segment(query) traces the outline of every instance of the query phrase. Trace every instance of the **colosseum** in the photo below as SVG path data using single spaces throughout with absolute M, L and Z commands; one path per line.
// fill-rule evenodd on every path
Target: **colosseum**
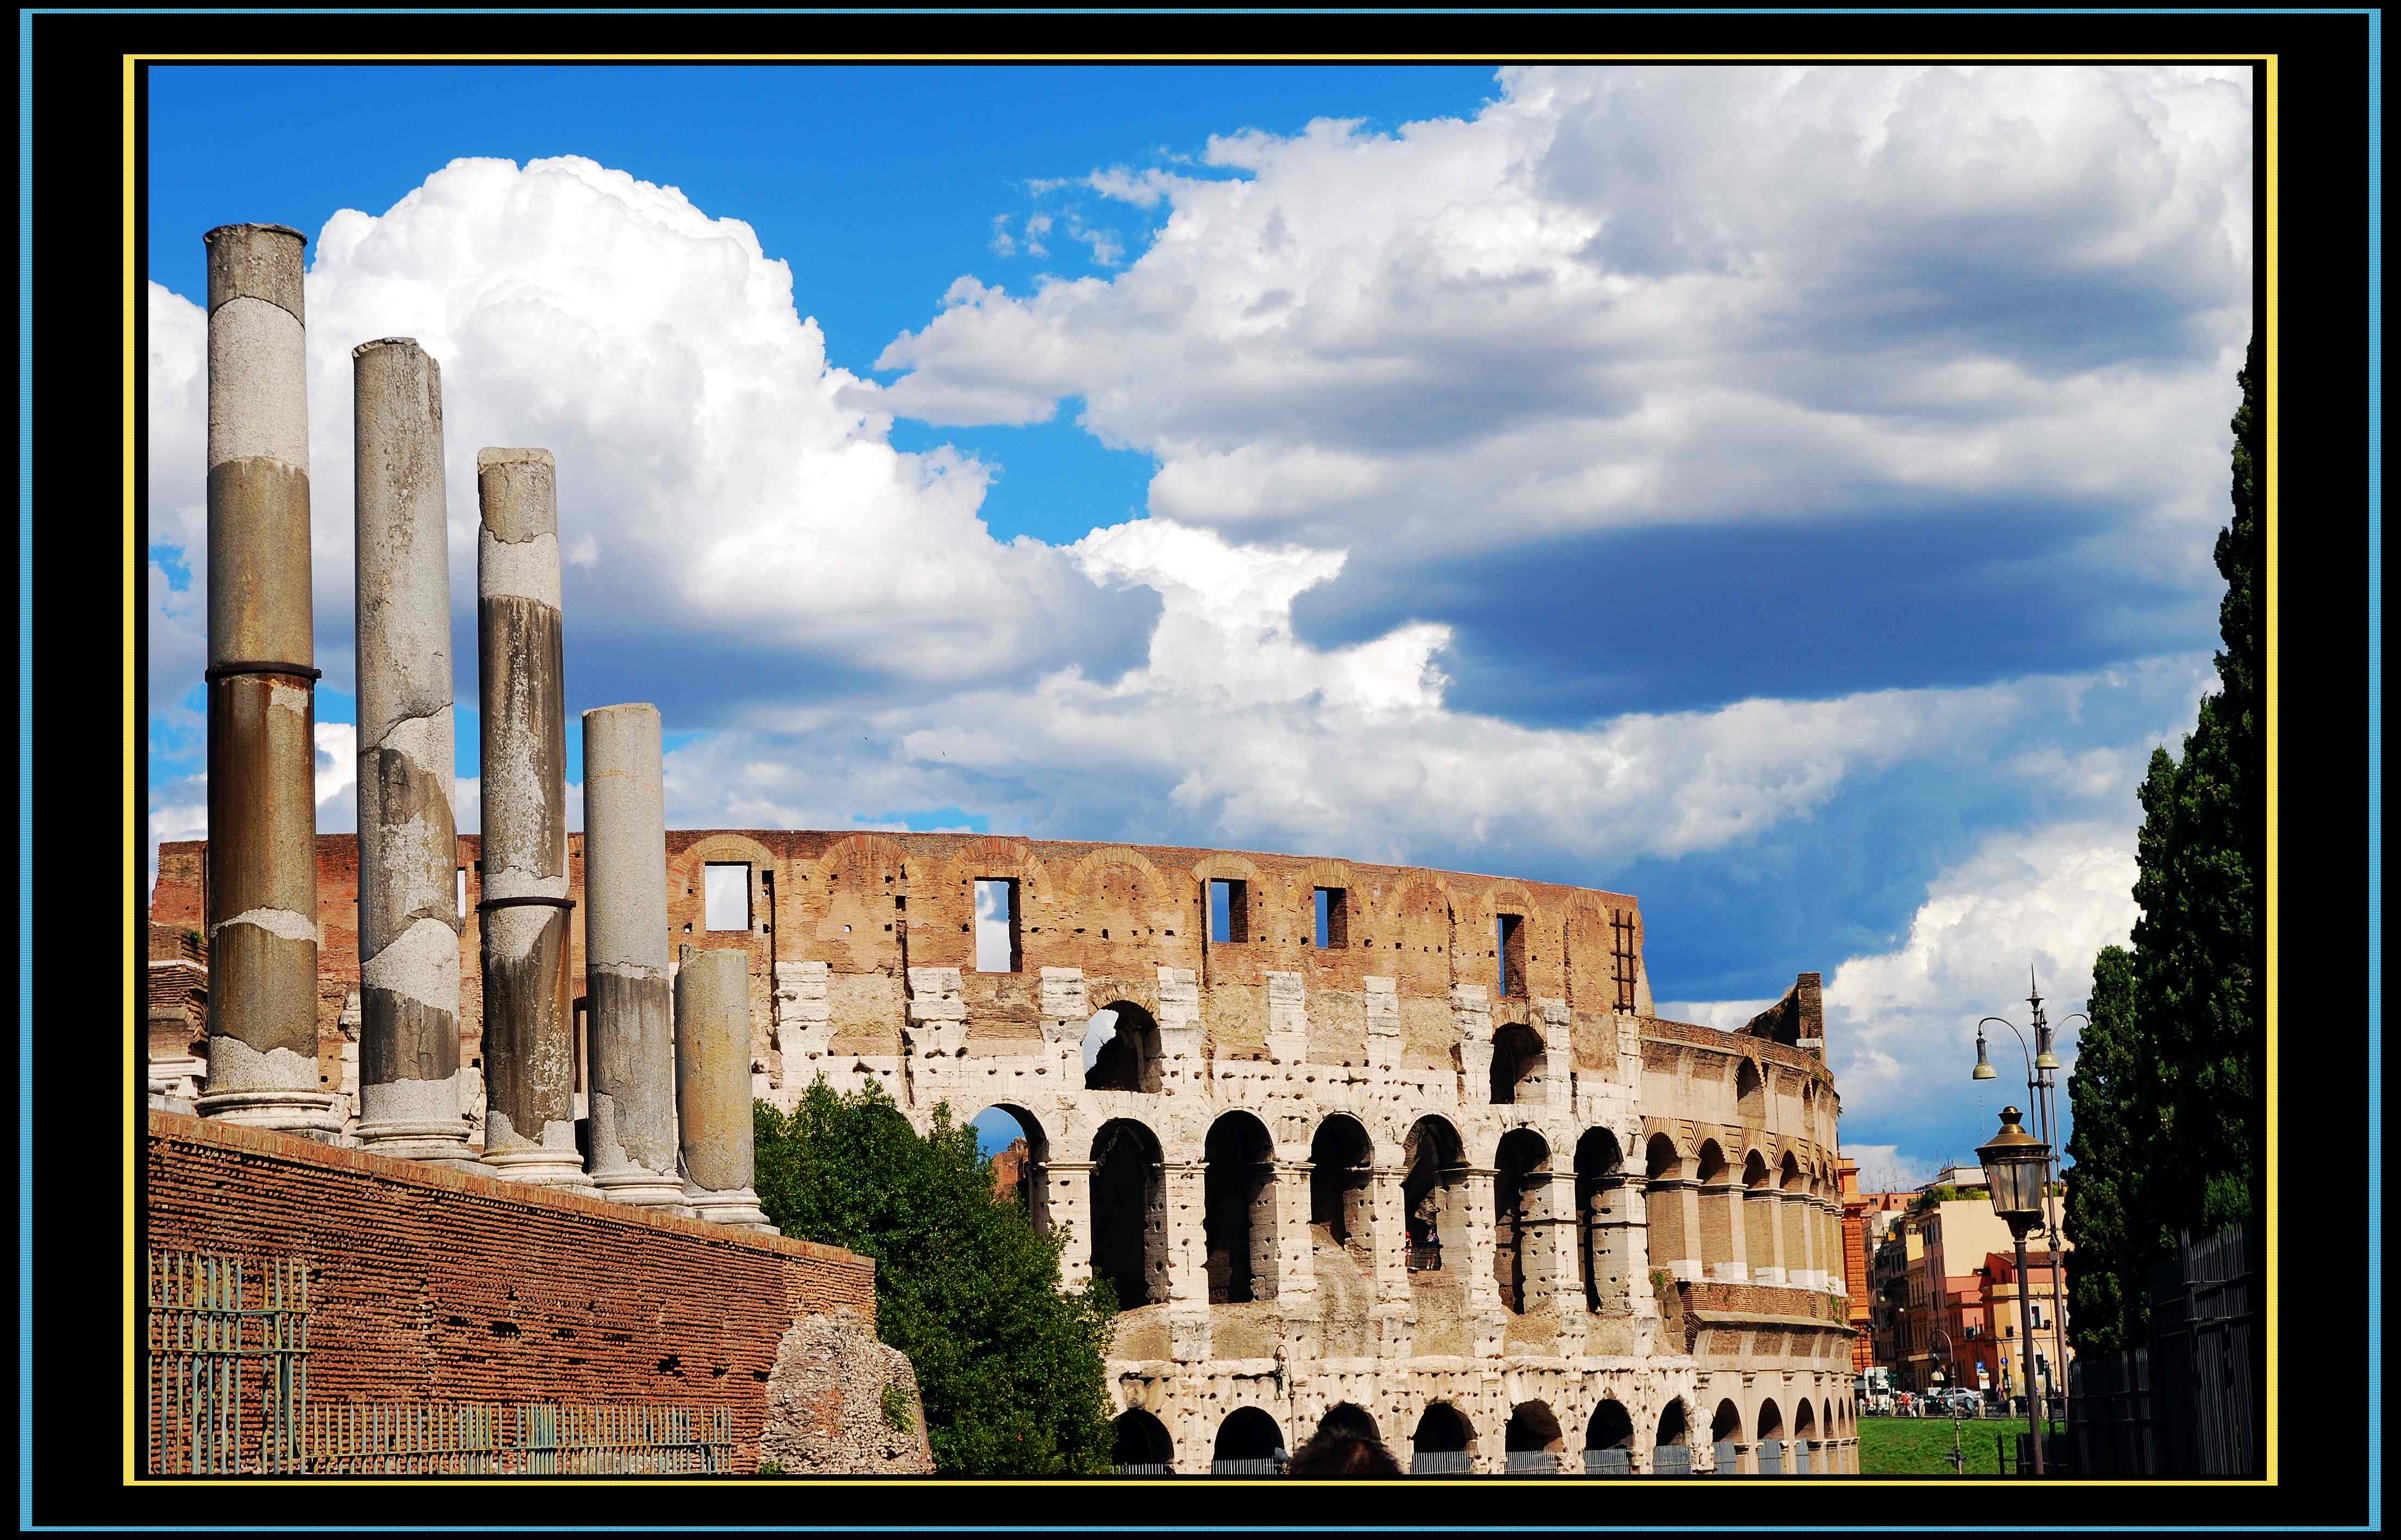
M 1657 1018 L 1637 901 L 1622 894 L 1455 873 L 1271 855 L 960 835 L 720 830 L 667 834 L 673 939 L 751 951 L 756 1093 L 787 1107 L 817 1077 L 843 1090 L 879 1081 L 915 1121 L 1005 1110 L 1026 1141 L 1019 1190 L 1036 1223 L 1066 1231 L 1065 1283 L 1106 1278 L 1121 1305 L 1109 1362 L 1122 1470 L 1261 1473 L 1330 1418 L 1371 1425 L 1412 1473 L 1797 1474 L 1857 1468 L 1836 1176 L 1837 1096 L 1824 1057 L 1818 974 L 1802 973 L 1781 1002 L 1735 1032 Z M 193 1074 L 206 993 L 204 844 L 164 845 L 152 907 L 152 1074 Z M 319 837 L 320 1070 L 328 1089 L 356 1087 L 356 841 Z M 480 1067 L 477 840 L 460 839 L 462 1064 Z M 571 892 L 582 897 L 582 837 L 570 838 Z

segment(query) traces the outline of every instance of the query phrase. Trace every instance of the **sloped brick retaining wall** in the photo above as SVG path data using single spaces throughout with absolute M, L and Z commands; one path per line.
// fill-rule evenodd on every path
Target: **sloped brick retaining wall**
M 309 1268 L 309 1395 L 311 1401 L 656 1403 L 732 1408 L 737 1470 L 756 1468 L 780 1346 L 801 1323 L 837 1316 L 873 1348 L 874 1262 L 841 1248 L 732 1229 L 156 1110 L 146 1114 L 144 1244 L 257 1257 L 299 1256 Z M 853 1406 L 863 1446 L 883 1443 L 881 1406 Z M 887 1461 L 868 1469 L 924 1468 Z

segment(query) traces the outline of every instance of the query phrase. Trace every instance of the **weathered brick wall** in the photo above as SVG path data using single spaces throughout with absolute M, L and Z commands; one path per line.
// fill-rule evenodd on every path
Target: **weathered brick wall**
M 144 1236 L 146 1246 L 306 1259 L 309 1273 L 310 1401 L 666 1403 L 733 1408 L 738 1469 L 755 1467 L 779 1345 L 801 1319 L 847 1311 L 871 1333 L 874 1310 L 873 1262 L 840 1248 L 731 1229 L 155 1110 L 147 1119 Z

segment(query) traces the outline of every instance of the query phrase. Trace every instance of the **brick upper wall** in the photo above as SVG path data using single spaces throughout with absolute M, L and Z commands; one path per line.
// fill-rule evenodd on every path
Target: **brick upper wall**
M 780 1341 L 796 1319 L 845 1307 L 873 1320 L 874 1262 L 840 1248 L 709 1224 L 160 1111 L 147 1113 L 144 1203 L 145 1245 L 261 1258 L 297 1256 L 309 1263 L 310 1401 L 661 1403 L 733 1408 L 738 1470 L 755 1466 L 770 1375 Z

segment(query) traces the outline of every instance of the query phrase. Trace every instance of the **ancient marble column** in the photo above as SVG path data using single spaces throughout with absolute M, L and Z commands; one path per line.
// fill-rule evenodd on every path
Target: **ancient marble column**
M 576 1143 L 573 1109 L 575 1062 L 569 1005 L 570 933 L 565 799 L 560 570 L 554 460 L 546 449 L 485 448 L 477 455 L 481 522 L 478 543 L 483 900 L 480 904 L 487 1102 L 485 1163 L 501 1177 L 595 1193 Z
M 439 365 L 410 338 L 385 338 L 353 349 L 355 472 L 359 1000 L 359 1145 L 377 1153 L 461 1166 L 472 1165 L 459 1071 L 460 928 L 456 893 L 455 754 L 446 509 Z
M 749 1072 L 751 1030 L 748 952 L 741 947 L 702 951 L 686 946 L 674 983 L 675 1071 L 684 1203 L 696 1218 L 773 1231 L 755 1193 L 752 1096 Z
M 590 709 L 583 714 L 584 899 L 589 1047 L 590 1176 L 604 1195 L 619 1202 L 682 1210 L 685 1197 L 677 1166 L 676 1044 L 667 911 L 661 716 L 652 704 L 630 704 Z
M 304 236 L 281 225 L 221 226 L 204 236 L 208 253 L 208 886 L 212 992 L 206 1091 L 196 1105 L 200 1115 L 336 1142 L 343 1121 L 318 1069 L 314 685 L 303 289 Z

